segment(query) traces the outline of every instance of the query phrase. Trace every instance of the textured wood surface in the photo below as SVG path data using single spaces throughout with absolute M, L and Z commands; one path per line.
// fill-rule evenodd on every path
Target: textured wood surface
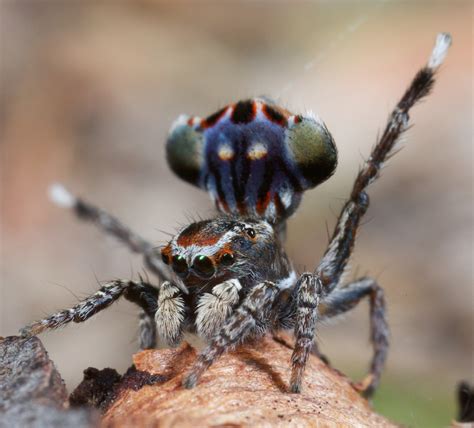
M 0 428 L 15 428 L 36 427 L 40 428 L 61 427 L 89 428 L 97 425 L 98 419 L 95 413 L 85 409 L 71 410 L 67 408 L 67 399 L 68 395 L 62 379 L 39 339 L 35 337 L 26 339 L 18 337 L 0 338 Z
M 103 416 L 102 425 L 108 427 L 137 426 L 158 427 L 194 427 L 215 426 L 238 427 L 242 426 L 313 427 L 358 426 L 389 427 L 395 425 L 373 411 L 367 401 L 356 392 L 347 378 L 311 355 L 306 374 L 303 393 L 299 394 L 288 393 L 289 365 L 292 347 L 269 338 L 265 338 L 256 343 L 250 344 L 224 356 L 205 373 L 196 388 L 188 390 L 181 386 L 182 377 L 194 360 L 197 351 L 186 343 L 174 350 L 148 350 L 134 355 L 134 363 L 138 371 L 148 372 L 160 381 L 137 390 L 123 388 Z

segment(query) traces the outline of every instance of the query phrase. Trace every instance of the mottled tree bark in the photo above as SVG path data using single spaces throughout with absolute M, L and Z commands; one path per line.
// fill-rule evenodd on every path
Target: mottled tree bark
M 196 388 L 189 390 L 180 386 L 183 376 L 196 357 L 196 350 L 186 343 L 174 350 L 151 350 L 140 352 L 134 356 L 134 363 L 138 373 L 148 372 L 155 377 L 155 382 L 138 390 L 123 388 L 108 406 L 101 423 L 107 427 L 131 426 L 164 427 L 246 426 L 315 427 L 358 426 L 390 427 L 395 425 L 373 411 L 368 403 L 351 385 L 350 380 L 315 357 L 311 355 L 306 371 L 303 393 L 299 394 L 288 393 L 289 365 L 292 349 L 285 341 L 276 341 L 270 338 L 265 338 L 243 346 L 219 359 L 202 377 Z
M 268 337 L 245 345 L 219 359 L 202 377 L 196 388 L 189 390 L 181 387 L 183 376 L 196 357 L 196 350 L 186 343 L 175 349 L 147 350 L 133 356 L 134 365 L 122 377 L 113 369 L 96 370 L 92 368 L 86 369 L 84 380 L 71 395 L 68 403 L 64 383 L 38 338 L 23 339 L 15 336 L 0 340 L 0 427 L 91 427 L 95 426 L 112 427 L 144 426 L 149 427 L 202 427 L 211 426 L 254 427 L 258 426 L 305 427 L 363 426 L 388 427 L 396 426 L 373 411 L 369 405 L 352 386 L 350 380 L 314 356 L 309 359 L 302 394 L 293 394 L 288 391 L 289 365 L 292 349 L 287 338 L 277 341 Z M 98 408 L 103 414 L 101 421 L 96 417 L 98 412 L 90 407 Z M 71 409 L 72 406 L 85 406 L 89 409 Z

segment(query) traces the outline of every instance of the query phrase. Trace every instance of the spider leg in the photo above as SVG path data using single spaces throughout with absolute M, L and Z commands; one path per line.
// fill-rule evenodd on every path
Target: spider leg
M 139 345 L 139 349 L 152 349 L 156 348 L 157 342 L 157 333 L 156 324 L 153 318 L 148 315 L 145 311 L 141 310 L 139 314 L 139 335 L 138 339 Z
M 327 249 L 316 271 L 316 275 L 322 280 L 324 294 L 330 293 L 338 284 L 344 272 L 353 249 L 356 234 L 362 217 L 365 213 L 369 204 L 369 198 L 366 192 L 367 187 L 378 178 L 383 165 L 394 153 L 394 149 L 400 137 L 409 125 L 409 111 L 415 104 L 429 94 L 434 84 L 436 71 L 443 61 L 451 42 L 451 36 L 446 33 L 440 33 L 438 37 L 430 58 L 426 66 L 419 70 L 406 91 L 391 114 L 383 133 L 375 145 L 368 159 L 359 172 L 353 186 L 349 200 L 345 204 L 340 214 L 333 234 Z
M 236 310 L 227 320 L 218 334 L 214 336 L 207 347 L 200 353 L 191 369 L 185 377 L 182 384 L 187 388 L 193 388 L 196 384 L 200 377 L 211 365 L 215 361 L 225 352 L 229 349 L 245 339 L 250 334 L 256 330 L 261 333 L 262 324 L 265 324 L 269 308 L 271 308 L 279 289 L 273 282 L 266 281 L 254 287 Z
M 71 322 L 79 323 L 85 321 L 97 313 L 106 308 L 122 296 L 131 301 L 138 304 L 147 315 L 149 316 L 156 311 L 156 301 L 158 292 L 156 288 L 149 284 L 145 283 L 138 283 L 133 281 L 115 280 L 104 285 L 95 293 L 86 298 L 70 309 L 66 309 L 58 312 L 46 318 L 37 321 L 23 328 L 19 333 L 24 337 L 28 337 L 37 335 L 47 330 L 55 329 L 66 325 Z
M 297 393 L 301 391 L 301 384 L 304 371 L 309 354 L 313 347 L 319 302 L 321 291 L 321 282 L 316 276 L 310 273 L 304 273 L 299 279 L 295 286 L 295 290 L 297 294 L 295 320 L 295 336 L 296 340 L 291 360 L 292 366 L 291 372 L 290 387 L 291 392 Z
M 364 396 L 368 397 L 372 395 L 378 385 L 383 368 L 386 360 L 389 343 L 389 330 L 386 318 L 386 309 L 383 289 L 371 278 L 361 278 L 341 288 L 337 288 L 330 296 L 322 299 L 319 309 L 319 313 L 322 320 L 342 314 L 354 308 L 363 298 L 368 297 L 370 304 L 370 338 L 374 352 L 370 366 L 369 374 L 360 382 L 354 385 Z
M 82 220 L 89 221 L 95 224 L 106 233 L 112 235 L 122 242 L 133 252 L 138 253 L 143 255 L 147 266 L 153 272 L 162 280 L 170 280 L 171 276 L 167 266 L 162 262 L 160 253 L 156 251 L 153 245 L 132 231 L 119 220 L 105 211 L 93 205 L 88 202 L 69 193 L 65 188 L 58 184 L 54 184 L 50 189 L 50 197 L 56 204 L 67 208 L 71 208 L 78 218 Z

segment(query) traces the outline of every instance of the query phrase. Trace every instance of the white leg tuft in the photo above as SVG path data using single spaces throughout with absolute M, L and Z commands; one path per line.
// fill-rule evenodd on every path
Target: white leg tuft
M 49 197 L 53 203 L 59 206 L 67 208 L 72 208 L 76 203 L 76 198 L 68 191 L 67 191 L 65 187 L 58 183 L 54 183 L 49 187 L 48 192 Z
M 451 45 L 452 41 L 451 35 L 448 33 L 439 33 L 437 36 L 436 42 L 431 55 L 430 59 L 428 63 L 428 67 L 436 70 L 443 62 L 447 54 L 448 49 Z

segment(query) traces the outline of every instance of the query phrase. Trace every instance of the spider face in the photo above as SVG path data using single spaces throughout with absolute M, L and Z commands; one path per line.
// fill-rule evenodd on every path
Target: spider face
M 163 248 L 161 252 L 164 263 L 169 265 L 186 286 L 190 286 L 217 283 L 233 278 L 240 278 L 248 276 L 255 276 L 265 263 L 270 264 L 273 257 L 279 250 L 279 243 L 272 226 L 266 220 L 244 219 L 238 219 L 230 217 L 218 217 L 217 219 L 207 220 L 193 223 L 182 230 Z

